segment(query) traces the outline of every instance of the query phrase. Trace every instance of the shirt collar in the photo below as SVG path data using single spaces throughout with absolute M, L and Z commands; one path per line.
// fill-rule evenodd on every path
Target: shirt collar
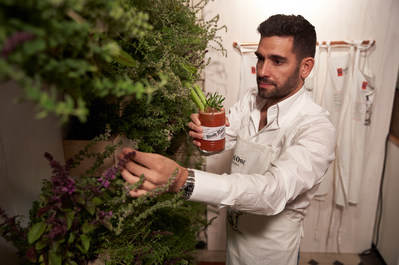
M 294 94 L 286 99 L 270 107 L 269 108 L 267 112 L 268 124 L 266 127 L 269 127 L 269 129 L 274 129 L 278 128 L 290 117 L 297 114 L 297 112 L 292 110 L 296 104 L 295 103 L 305 92 L 305 90 L 303 86 L 299 91 Z

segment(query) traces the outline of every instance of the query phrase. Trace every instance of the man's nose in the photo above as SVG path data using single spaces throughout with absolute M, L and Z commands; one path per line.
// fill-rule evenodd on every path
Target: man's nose
M 264 61 L 260 64 L 258 64 L 258 75 L 261 76 L 265 76 L 269 77 L 270 75 L 270 62 L 268 61 Z

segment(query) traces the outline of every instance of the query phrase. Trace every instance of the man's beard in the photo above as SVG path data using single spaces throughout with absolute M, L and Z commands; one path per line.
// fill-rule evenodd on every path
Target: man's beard
M 285 83 L 280 86 L 279 86 L 274 82 L 270 80 L 266 77 L 257 77 L 258 89 L 258 94 L 261 98 L 265 99 L 269 99 L 278 100 L 284 98 L 297 88 L 299 81 L 299 66 L 298 66 L 292 75 L 287 79 Z M 272 91 L 265 90 L 259 86 L 259 81 L 273 85 L 275 87 Z

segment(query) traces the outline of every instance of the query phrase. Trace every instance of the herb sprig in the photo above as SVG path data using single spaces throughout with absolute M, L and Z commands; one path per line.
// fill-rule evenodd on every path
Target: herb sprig
M 221 95 L 220 95 L 216 92 L 212 94 L 208 94 L 208 98 L 206 98 L 204 94 L 200 88 L 196 83 L 190 90 L 191 94 L 191 96 L 194 102 L 201 111 L 207 112 L 211 112 L 220 111 L 223 107 L 223 101 L 226 99 Z

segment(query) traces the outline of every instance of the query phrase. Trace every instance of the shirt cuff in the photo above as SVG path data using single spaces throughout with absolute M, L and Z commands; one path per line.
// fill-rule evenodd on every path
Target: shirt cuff
M 230 188 L 231 185 L 227 178 L 230 177 L 226 174 L 221 175 L 202 171 L 193 169 L 195 175 L 195 183 L 193 192 L 189 200 L 190 201 L 202 202 L 208 204 L 214 205 L 220 207 L 231 205 L 233 204 L 228 203 L 222 201 L 227 199 L 232 192 Z

